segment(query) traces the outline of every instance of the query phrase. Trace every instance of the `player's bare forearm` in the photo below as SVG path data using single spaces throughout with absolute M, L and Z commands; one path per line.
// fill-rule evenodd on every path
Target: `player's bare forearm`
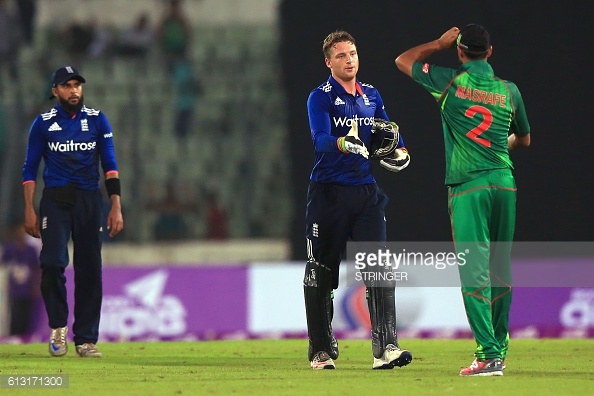
M 34 207 L 34 199 L 36 188 L 36 181 L 30 181 L 24 184 L 23 183 L 24 205 L 24 217 L 25 215 L 24 223 L 25 229 L 28 234 L 36 238 L 40 238 L 40 231 L 39 220 Z
M 36 182 L 34 181 L 30 181 L 23 184 L 24 202 L 26 208 L 29 207 L 33 208 L 34 206 L 34 197 L 36 189 Z
M 410 77 L 412 77 L 412 67 L 415 61 L 421 62 L 429 58 L 433 54 L 440 51 L 453 47 L 455 43 L 460 30 L 456 27 L 453 27 L 447 31 L 438 39 L 419 45 L 408 50 L 403 53 L 396 58 L 395 63 L 399 70 Z
M 107 227 L 109 231 L 109 236 L 113 237 L 119 233 L 123 229 L 124 225 L 122 213 L 121 208 L 121 201 L 119 195 L 114 194 L 110 196 L 111 204 L 111 208 L 108 215 L 107 222 Z

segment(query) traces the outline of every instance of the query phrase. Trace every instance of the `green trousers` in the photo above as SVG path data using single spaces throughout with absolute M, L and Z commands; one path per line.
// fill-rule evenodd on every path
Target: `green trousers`
M 510 169 L 483 172 L 476 179 L 460 184 L 448 186 L 449 209 L 453 240 L 457 253 L 463 252 L 465 256 L 465 264 L 458 267 L 461 281 L 463 300 L 469 324 L 477 345 L 475 356 L 480 359 L 500 358 L 505 360 L 509 342 L 509 312 L 511 304 L 511 245 L 514 235 L 516 212 L 516 184 Z

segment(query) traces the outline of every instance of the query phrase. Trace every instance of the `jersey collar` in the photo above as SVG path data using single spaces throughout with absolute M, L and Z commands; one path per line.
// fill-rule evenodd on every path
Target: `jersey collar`
M 60 117 L 72 119 L 76 118 L 80 113 L 80 111 L 76 113 L 73 115 L 64 110 L 57 102 L 54 107 L 55 108 L 56 108 Z M 85 107 L 83 104 L 83 108 Z
M 334 79 L 332 75 L 331 74 L 328 80 L 328 81 L 332 86 L 332 88 L 336 91 L 337 95 L 348 94 L 346 90 L 344 88 L 339 82 Z M 356 83 L 360 88 L 361 84 L 358 79 L 357 80 L 356 79 Z
M 490 64 L 485 60 L 474 60 L 463 63 L 458 70 L 462 72 L 467 72 L 472 73 L 483 74 L 494 75 L 494 72 Z

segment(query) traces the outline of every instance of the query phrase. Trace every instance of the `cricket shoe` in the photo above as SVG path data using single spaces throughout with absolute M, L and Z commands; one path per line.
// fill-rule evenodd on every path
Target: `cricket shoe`
M 56 357 L 60 357 L 66 355 L 68 348 L 66 338 L 68 331 L 68 327 L 60 327 L 51 330 L 49 345 L 48 349 L 50 355 Z
M 101 358 L 103 357 L 102 353 L 98 350 L 95 344 L 91 343 L 85 343 L 81 345 L 76 345 L 76 350 L 77 356 L 85 358 Z
M 503 376 L 503 366 L 500 358 L 495 358 L 491 359 L 486 359 L 482 360 L 476 359 L 473 362 L 469 367 L 465 368 L 460 371 L 460 376 Z
M 407 350 L 402 350 L 394 344 L 388 344 L 381 358 L 374 358 L 373 369 L 392 369 L 396 366 L 401 367 L 408 365 L 412 360 L 412 354 Z
M 310 362 L 311 368 L 315 370 L 326 369 L 335 369 L 335 365 L 332 359 L 326 351 L 320 351 L 315 354 L 312 361 Z

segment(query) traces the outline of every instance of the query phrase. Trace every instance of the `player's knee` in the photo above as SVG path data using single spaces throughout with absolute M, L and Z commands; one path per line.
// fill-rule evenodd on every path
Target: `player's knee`
M 303 283 L 305 287 L 310 287 L 324 289 L 329 289 L 332 281 L 332 276 L 330 268 L 314 260 L 310 260 L 306 263 L 304 279 Z
M 43 268 L 41 276 L 41 285 L 42 289 L 47 288 L 51 288 L 63 282 L 64 282 L 64 269 L 59 267 L 53 266 L 49 266 Z

